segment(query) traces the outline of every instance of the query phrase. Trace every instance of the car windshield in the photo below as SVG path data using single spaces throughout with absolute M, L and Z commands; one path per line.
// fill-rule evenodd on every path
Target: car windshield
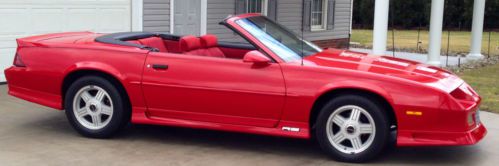
M 277 55 L 287 62 L 297 60 L 303 57 L 309 56 L 317 53 L 323 51 L 319 47 L 308 41 L 304 40 L 293 33 L 293 32 L 263 16 L 258 16 L 241 19 L 236 21 L 236 23 L 247 31 L 271 50 Z

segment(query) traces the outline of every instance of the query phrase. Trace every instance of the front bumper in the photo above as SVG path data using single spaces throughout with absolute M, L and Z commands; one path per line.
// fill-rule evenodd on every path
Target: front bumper
M 397 146 L 451 146 L 472 145 L 477 143 L 483 139 L 487 132 L 487 131 L 483 124 L 481 123 L 474 128 L 468 131 L 464 132 L 419 132 L 403 131 L 399 131 L 397 141 Z

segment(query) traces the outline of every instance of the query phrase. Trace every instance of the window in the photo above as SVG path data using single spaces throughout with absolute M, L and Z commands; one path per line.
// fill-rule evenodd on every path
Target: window
M 261 13 L 263 15 L 267 15 L 267 0 L 245 0 L 246 12 L 247 13 Z
M 310 22 L 311 26 L 311 30 L 324 30 L 326 29 L 327 21 L 327 1 L 329 0 L 312 0 L 311 3 L 311 18 Z

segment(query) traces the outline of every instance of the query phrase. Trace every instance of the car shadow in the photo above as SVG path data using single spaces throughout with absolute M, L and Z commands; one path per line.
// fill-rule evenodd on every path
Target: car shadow
M 283 156 L 317 159 L 335 161 L 322 152 L 318 144 L 313 140 L 306 140 L 256 135 L 206 130 L 145 125 L 134 125 L 118 135 L 117 139 L 126 139 L 163 142 L 215 148 L 221 148 L 240 151 L 263 152 Z M 479 148 L 473 146 L 457 147 L 395 147 L 392 145 L 386 149 L 380 157 L 369 162 L 373 164 L 432 164 L 448 164 L 455 165 L 457 164 L 470 165 L 478 158 L 476 154 L 480 152 Z
M 285 138 L 218 131 L 148 125 L 129 125 L 128 127 L 113 138 L 126 146 L 127 142 L 141 143 L 153 145 L 165 144 L 179 146 L 187 146 L 211 150 L 222 149 L 228 151 L 261 154 L 268 154 L 277 155 L 281 157 L 290 158 L 298 157 L 313 160 L 322 160 L 326 162 L 334 162 L 334 160 L 328 157 L 320 148 L 315 141 L 298 139 Z M 421 164 L 425 164 L 475 165 L 477 161 L 480 161 L 480 155 L 484 153 L 479 147 L 473 146 L 465 147 L 415 147 L 389 148 L 378 158 L 368 163 L 377 165 L 380 164 L 384 165 L 389 164 L 413 164 L 417 165 Z M 70 137 L 70 139 L 79 138 L 84 139 L 73 130 L 65 118 L 64 113 L 24 123 L 23 128 L 30 128 L 30 130 L 42 130 L 41 133 L 53 134 L 54 139 L 62 139 Z

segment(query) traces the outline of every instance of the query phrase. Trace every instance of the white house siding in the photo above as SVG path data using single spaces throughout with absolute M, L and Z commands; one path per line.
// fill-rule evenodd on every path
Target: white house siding
M 277 21 L 281 24 L 292 30 L 296 33 L 301 35 L 302 21 L 302 7 L 303 1 L 301 0 L 279 0 L 278 3 L 278 8 Z
M 207 0 L 207 33 L 209 33 L 217 35 L 221 41 L 241 41 L 241 39 L 230 30 L 223 26 L 218 24 L 223 19 L 230 15 L 234 15 L 235 11 L 235 0 Z M 331 30 L 304 32 L 305 39 L 313 41 L 318 40 L 324 40 L 348 38 L 350 22 L 350 10 L 351 0 L 335 0 L 334 21 L 334 28 Z M 170 28 L 170 0 L 144 0 L 144 31 L 169 32 Z M 301 34 L 303 1 L 301 0 L 278 0 L 278 4 L 277 21 L 299 34 Z
M 143 0 L 144 5 L 143 6 L 143 30 L 145 31 L 154 32 L 169 33 L 170 31 L 170 0 Z
M 311 33 L 304 35 L 306 36 L 308 40 L 316 40 L 335 39 L 348 38 L 349 34 L 350 26 L 350 19 L 351 13 L 350 15 L 351 0 L 335 0 L 335 2 L 334 27 L 332 32 L 309 32 Z
M 235 11 L 235 1 L 233 0 L 208 0 L 207 3 L 207 33 L 213 34 L 217 35 L 220 41 L 242 41 L 242 38 L 236 35 L 233 31 L 222 25 L 219 25 L 219 22 L 226 18 L 226 17 L 230 15 L 234 15 Z
M 316 31 L 308 32 L 303 32 L 305 39 L 313 41 L 318 40 L 339 39 L 344 38 L 348 38 L 350 25 L 350 10 L 351 0 L 335 0 L 334 21 L 334 28 L 331 30 Z M 279 0 L 278 13 L 277 18 L 278 22 L 299 34 L 301 34 L 302 20 L 302 6 L 303 0 Z

